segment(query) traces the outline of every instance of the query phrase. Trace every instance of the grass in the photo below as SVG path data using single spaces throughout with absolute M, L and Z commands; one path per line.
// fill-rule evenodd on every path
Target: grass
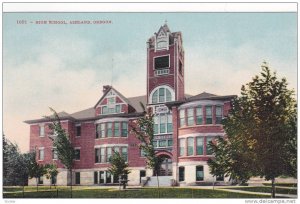
M 275 186 L 279 186 L 290 187 L 297 187 L 297 183 L 276 183 Z M 273 184 L 269 183 L 263 183 L 263 185 L 267 186 L 271 186 Z
M 229 188 L 232 189 L 247 191 L 256 192 L 271 193 L 271 187 L 267 187 L 267 186 L 265 187 L 251 187 L 235 188 Z M 279 194 L 292 194 L 297 195 L 297 189 L 278 188 L 277 187 L 275 192 Z
M 75 188 L 73 194 L 73 198 L 267 198 L 270 196 L 252 194 L 248 194 L 229 192 L 214 190 L 202 189 L 180 188 L 160 188 L 160 193 L 158 194 L 157 188 L 146 188 L 128 189 L 124 191 L 120 191 L 116 189 L 90 188 L 91 189 Z M 58 191 L 55 189 L 50 190 L 45 188 L 38 192 L 34 191 L 28 186 L 24 194 L 24 198 L 70 198 L 70 192 L 69 187 L 64 187 L 58 188 Z M 23 196 L 22 192 L 12 191 L 10 187 L 10 193 L 4 193 L 3 196 L 5 198 L 22 198 Z M 7 187 L 3 189 L 6 191 Z

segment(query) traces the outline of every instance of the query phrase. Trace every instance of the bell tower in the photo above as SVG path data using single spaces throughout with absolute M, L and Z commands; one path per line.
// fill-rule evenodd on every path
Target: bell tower
M 147 41 L 147 101 L 148 105 L 161 104 L 166 102 L 180 100 L 184 99 L 184 52 L 181 32 L 171 32 L 166 22 L 164 25 L 160 27 L 158 31 Z

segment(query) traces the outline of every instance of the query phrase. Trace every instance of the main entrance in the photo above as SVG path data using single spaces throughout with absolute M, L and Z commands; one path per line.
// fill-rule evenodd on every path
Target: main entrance
M 167 155 L 162 155 L 161 157 L 164 159 L 160 167 L 158 174 L 160 176 L 172 176 L 172 159 Z

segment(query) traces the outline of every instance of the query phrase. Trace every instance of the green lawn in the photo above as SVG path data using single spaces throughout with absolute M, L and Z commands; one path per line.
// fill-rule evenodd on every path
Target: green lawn
M 271 193 L 271 187 L 265 186 L 267 187 L 251 187 L 235 188 L 229 188 L 231 189 L 242 190 L 247 191 L 256 192 Z M 279 194 L 292 194 L 297 195 L 297 189 L 278 188 L 277 187 L 275 192 Z
M 119 191 L 116 189 L 94 189 L 80 189 L 75 187 L 75 189 L 73 192 L 73 198 L 269 198 L 269 196 L 250 194 L 246 194 L 229 192 L 214 190 L 201 189 L 179 188 L 160 188 L 160 195 L 156 188 L 146 188 L 130 189 L 123 191 Z M 57 192 L 55 189 L 49 190 L 42 190 L 41 187 L 39 192 L 34 191 L 29 193 L 30 188 L 26 189 L 24 196 L 26 198 L 57 198 Z M 70 191 L 64 187 L 61 187 L 58 191 L 58 198 L 70 198 Z M 10 189 L 11 193 L 4 193 L 3 198 L 23 198 L 22 192 L 14 192 Z M 7 187 L 3 190 L 6 191 Z

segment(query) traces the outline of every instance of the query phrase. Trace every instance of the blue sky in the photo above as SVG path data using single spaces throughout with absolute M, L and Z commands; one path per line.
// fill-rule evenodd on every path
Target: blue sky
M 21 147 L 23 151 L 28 150 L 29 126 L 21 122 L 27 119 L 39 118 L 49 113 L 48 106 L 52 107 L 58 111 L 64 110 L 70 113 L 93 106 L 101 95 L 102 86 L 113 82 L 113 86 L 125 96 L 145 95 L 146 91 L 146 40 L 153 35 L 166 20 L 172 32 L 181 31 L 183 35 L 183 43 L 185 51 L 185 73 L 186 93 L 196 94 L 204 91 L 221 95 L 226 94 L 238 94 L 242 84 L 249 82 L 254 75 L 259 73 L 262 61 L 266 60 L 270 65 L 272 69 L 277 71 L 279 77 L 286 77 L 292 88 L 297 89 L 297 13 L 292 13 L 4 13 L 3 18 L 3 95 L 4 133 L 14 141 L 23 141 Z M 34 24 L 20 25 L 15 22 L 22 19 L 29 21 L 44 20 L 111 20 L 113 24 L 99 25 L 38 25 Z M 113 68 L 112 72 L 112 58 L 114 58 Z M 15 125 L 21 127 L 16 130 Z

